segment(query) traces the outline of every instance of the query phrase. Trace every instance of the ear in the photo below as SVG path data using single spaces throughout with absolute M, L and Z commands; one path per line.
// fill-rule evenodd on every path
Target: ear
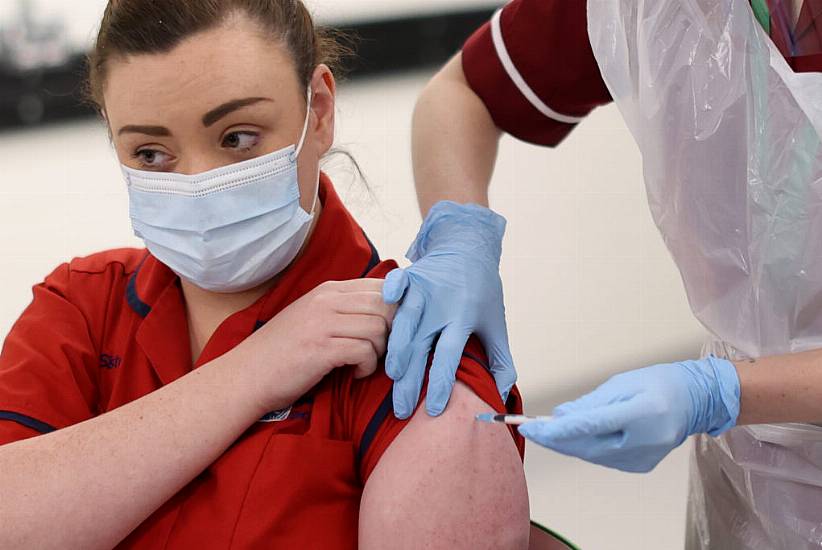
M 311 80 L 312 95 L 311 108 L 313 115 L 311 125 L 317 150 L 318 158 L 326 154 L 332 146 L 334 141 L 335 121 L 336 83 L 333 74 L 327 65 L 321 64 L 315 70 Z

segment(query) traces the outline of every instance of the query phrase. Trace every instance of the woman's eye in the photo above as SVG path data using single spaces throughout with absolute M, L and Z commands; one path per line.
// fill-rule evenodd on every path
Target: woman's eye
M 245 151 L 249 150 L 255 146 L 259 142 L 259 137 L 257 134 L 248 132 L 233 132 L 226 135 L 222 144 L 223 147 Z
M 147 149 L 143 149 L 136 152 L 134 156 L 144 168 L 159 168 L 165 166 L 170 161 L 170 155 L 157 150 Z

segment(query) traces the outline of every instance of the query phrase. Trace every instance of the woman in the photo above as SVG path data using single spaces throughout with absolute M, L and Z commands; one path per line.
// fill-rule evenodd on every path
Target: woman
M 128 185 L 133 226 L 149 250 L 111 250 L 62 265 L 34 290 L 34 300 L 7 337 L 0 362 L 0 548 L 351 548 L 420 547 L 521 548 L 527 543 L 528 509 L 521 463 L 522 441 L 511 431 L 476 426 L 472 416 L 478 411 L 522 410 L 515 395 L 507 408 L 500 400 L 480 346 L 469 342 L 451 406 L 440 420 L 417 414 L 407 423 L 391 415 L 391 384 L 380 363 L 394 310 L 381 301 L 382 277 L 397 264 L 382 261 L 340 201 L 318 163 L 334 141 L 335 80 L 325 61 L 333 57 L 334 45 L 314 28 L 308 12 L 299 0 L 162 2 L 123 0 L 109 2 L 90 63 L 91 92 L 105 118 Z

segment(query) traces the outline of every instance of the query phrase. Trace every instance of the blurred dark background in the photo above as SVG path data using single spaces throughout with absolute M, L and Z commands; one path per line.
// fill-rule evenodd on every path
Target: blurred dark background
M 83 98 L 85 64 L 84 51 L 70 40 L 65 16 L 45 15 L 38 12 L 40 6 L 33 0 L 0 0 L 8 3 L 0 14 L 0 130 L 48 123 L 53 121 L 92 116 L 93 111 Z M 460 48 L 465 39 L 492 15 L 494 7 L 462 8 L 450 11 L 439 9 L 427 14 L 421 7 L 412 15 L 384 16 L 371 20 L 367 17 L 337 25 L 332 20 L 328 24 L 350 37 L 357 55 L 347 60 L 344 72 L 348 80 L 439 65 L 443 63 Z

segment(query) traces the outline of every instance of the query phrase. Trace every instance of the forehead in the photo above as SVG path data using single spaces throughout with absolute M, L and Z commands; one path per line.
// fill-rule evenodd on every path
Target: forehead
M 168 53 L 132 55 L 110 59 L 107 68 L 107 76 L 103 90 L 107 114 L 110 120 L 127 113 L 129 117 L 152 116 L 157 120 L 159 114 L 192 112 L 196 117 L 226 101 L 238 98 L 263 96 L 285 103 L 301 96 L 294 64 L 284 45 L 264 33 L 245 18 L 237 18 L 216 28 L 189 37 Z

